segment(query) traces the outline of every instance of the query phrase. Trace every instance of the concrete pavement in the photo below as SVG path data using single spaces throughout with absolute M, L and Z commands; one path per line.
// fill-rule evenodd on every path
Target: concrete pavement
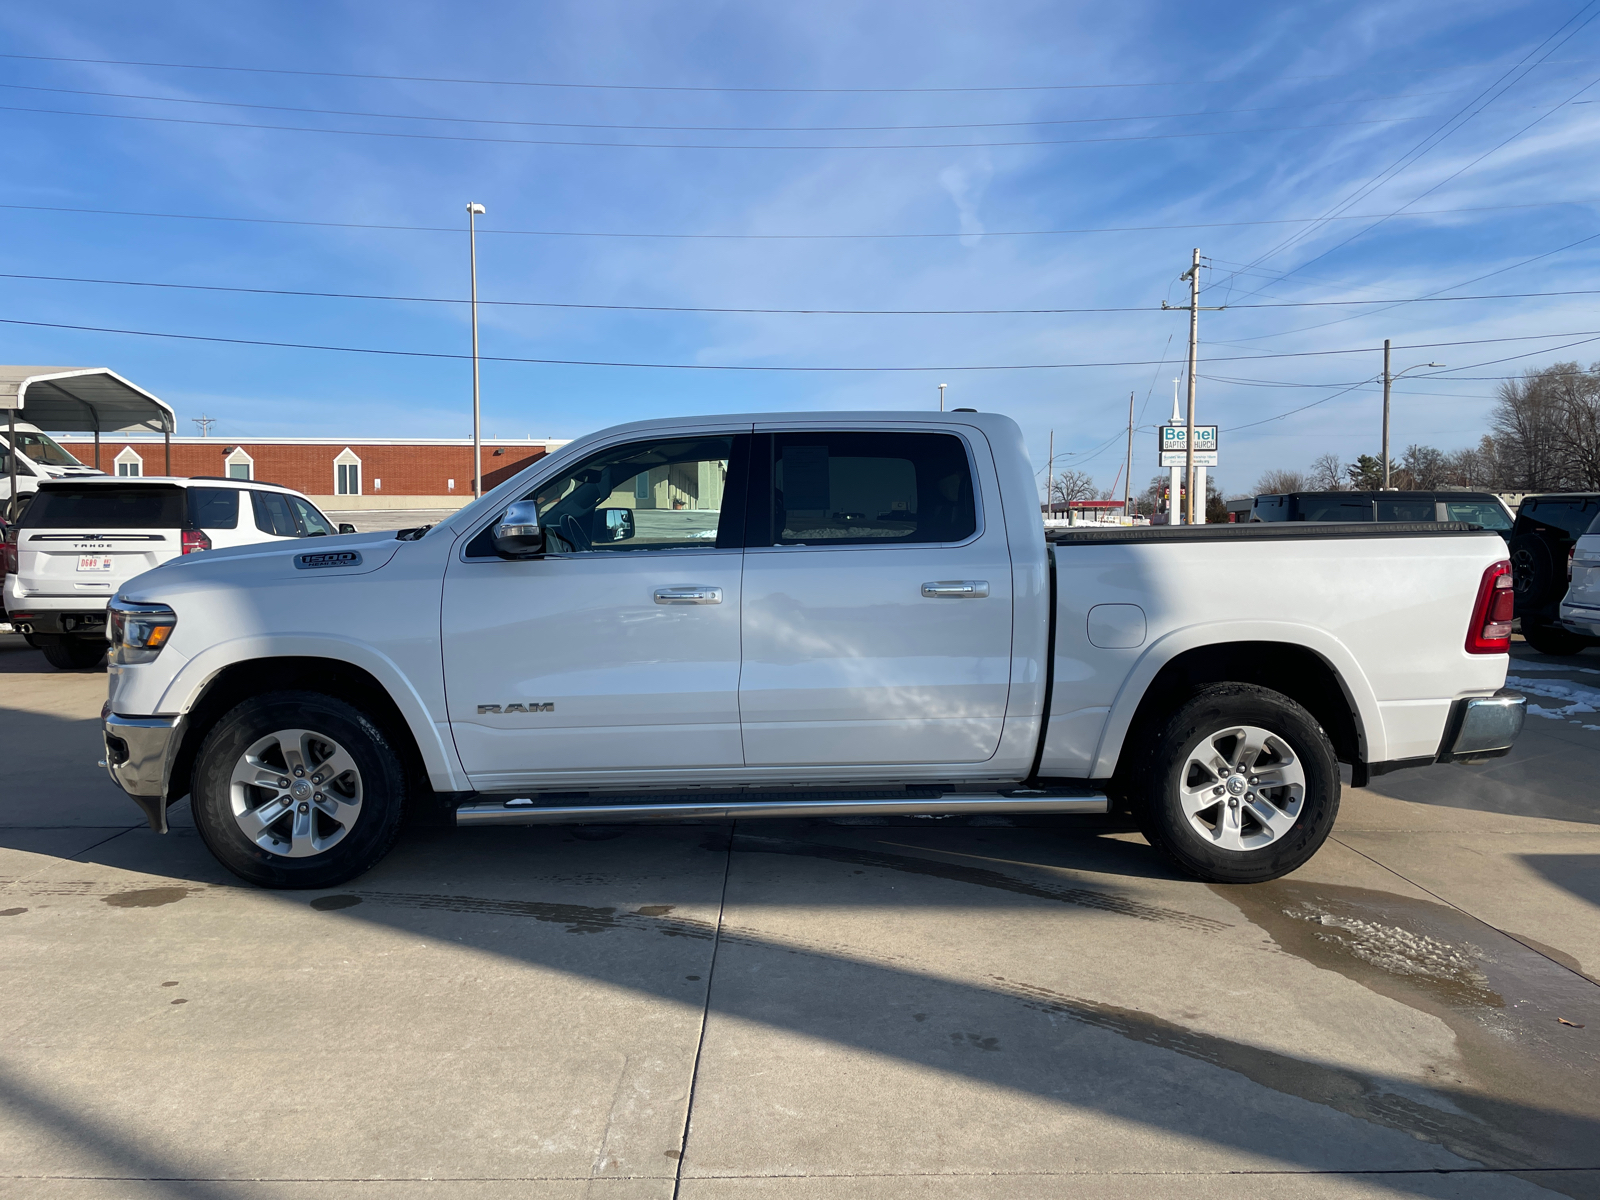
M 0 818 L 0 1179 L 13 1197 L 944 1197 L 1599 1196 L 1600 870 L 1600 720 L 1574 709 L 1600 654 L 1559 664 L 1518 648 L 1514 676 L 1543 679 L 1553 717 L 1537 717 L 1513 756 L 1487 768 L 1431 767 L 1348 790 L 1334 840 L 1292 878 L 1251 888 L 1213 888 L 1178 876 L 1130 830 L 1108 819 L 891 819 L 616 828 L 413 831 L 378 870 L 332 893 L 274 893 L 243 887 L 210 859 L 181 808 L 167 838 L 139 829 L 132 806 L 94 766 L 104 673 L 54 673 L 16 638 L 0 637 L 0 716 L 7 750 Z

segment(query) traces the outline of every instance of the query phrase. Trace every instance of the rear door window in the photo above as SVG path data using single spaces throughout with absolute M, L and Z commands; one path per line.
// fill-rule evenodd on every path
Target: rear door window
M 955 435 L 936 433 L 873 432 L 774 433 L 756 455 L 766 460 L 764 499 L 751 503 L 751 545 L 826 546 L 955 543 L 971 537 L 978 529 L 973 477 L 965 444 Z
M 187 490 L 189 521 L 190 528 L 201 529 L 237 529 L 239 516 L 239 489 L 233 489 L 192 487 Z
M 284 537 L 298 537 L 302 534 L 287 496 L 277 493 L 251 490 L 251 497 L 256 527 L 262 532 L 270 535 Z
M 1372 501 L 1365 498 L 1342 498 L 1302 497 L 1295 500 L 1296 510 L 1293 519 L 1316 522 L 1370 522 L 1374 520 Z
M 1437 520 L 1437 506 L 1432 494 L 1422 497 L 1409 497 L 1401 499 L 1380 499 L 1376 502 L 1377 520 L 1387 522 L 1391 521 L 1406 522 L 1433 522 Z
M 1600 500 L 1592 499 L 1582 500 L 1541 500 L 1531 512 L 1532 519 L 1539 524 L 1554 527 L 1574 540 L 1585 532 L 1596 518 L 1597 512 L 1600 508 Z
M 121 485 L 115 486 L 41 487 L 21 519 L 20 526 L 31 528 L 101 530 L 143 528 L 181 528 L 186 514 L 183 490 L 169 485 Z

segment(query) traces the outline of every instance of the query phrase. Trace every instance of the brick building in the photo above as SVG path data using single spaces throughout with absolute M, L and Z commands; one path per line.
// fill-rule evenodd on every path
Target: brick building
M 258 438 L 175 437 L 171 439 L 171 474 L 179 476 L 218 476 L 256 479 L 294 488 L 325 509 L 342 511 L 393 508 L 455 508 L 472 498 L 473 448 L 470 439 L 410 439 Z M 81 461 L 114 475 L 167 475 L 164 442 L 158 437 L 102 438 L 97 463 L 95 442 L 81 436 L 58 436 L 58 442 Z M 565 442 L 560 440 L 501 439 L 483 442 L 483 486 L 488 490 Z

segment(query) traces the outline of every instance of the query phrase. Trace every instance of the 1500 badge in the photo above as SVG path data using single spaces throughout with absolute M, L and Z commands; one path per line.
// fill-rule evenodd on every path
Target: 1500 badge
M 502 706 L 497 704 L 481 704 L 477 706 L 478 714 L 538 713 L 555 711 L 555 703 L 531 703 L 527 704 L 515 703 Z
M 297 569 L 307 569 L 361 566 L 362 557 L 359 551 L 345 550 L 343 551 L 307 552 L 294 555 L 294 562 Z

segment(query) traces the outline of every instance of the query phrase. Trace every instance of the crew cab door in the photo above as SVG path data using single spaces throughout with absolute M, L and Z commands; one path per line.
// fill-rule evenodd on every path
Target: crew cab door
M 740 693 L 745 761 L 750 765 L 828 766 L 983 762 L 996 753 L 1009 691 L 1012 634 L 1011 563 L 1004 527 L 998 512 L 985 516 L 980 490 L 995 497 L 993 460 L 985 444 L 952 431 L 801 430 L 759 426 L 753 449 L 744 587 L 743 670 Z
M 738 697 L 744 474 L 749 432 L 665 435 L 601 449 L 523 498 L 538 502 L 548 552 L 538 559 L 502 560 L 492 550 L 492 522 L 452 556 L 443 585 L 442 632 L 448 715 L 459 754 L 476 787 L 517 786 L 569 771 L 618 773 L 741 766 Z

